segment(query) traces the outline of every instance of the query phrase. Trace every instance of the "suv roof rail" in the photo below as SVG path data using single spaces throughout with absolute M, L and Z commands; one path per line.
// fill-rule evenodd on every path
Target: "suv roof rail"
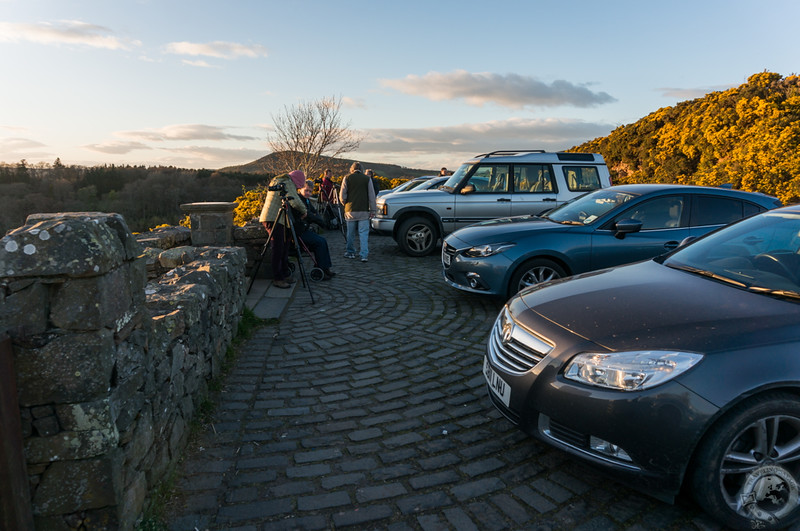
M 481 158 L 485 157 L 506 155 L 510 155 L 522 153 L 545 153 L 545 150 L 537 149 L 530 149 L 526 150 L 500 150 L 478 155 L 477 154 L 476 158 L 481 157 Z

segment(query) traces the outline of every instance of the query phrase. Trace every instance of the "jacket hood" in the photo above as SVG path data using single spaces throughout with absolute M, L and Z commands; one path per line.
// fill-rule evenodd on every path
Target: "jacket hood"
M 675 349 L 706 353 L 744 348 L 796 339 L 800 313 L 800 304 L 742 290 L 714 280 L 670 268 L 654 261 L 650 261 L 581 275 L 521 293 L 522 300 L 530 310 L 579 336 L 612 350 Z M 524 322 L 524 312 L 520 319 Z

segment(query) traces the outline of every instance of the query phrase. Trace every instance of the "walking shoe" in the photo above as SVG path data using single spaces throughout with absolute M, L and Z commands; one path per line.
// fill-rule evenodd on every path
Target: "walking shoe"
M 323 270 L 323 275 L 324 273 L 323 280 L 328 280 L 332 279 L 335 275 L 336 274 L 328 269 L 327 270 Z
M 355 259 L 356 257 L 355 253 L 347 252 L 345 252 L 344 257 L 347 258 L 351 259 Z
M 280 288 L 285 289 L 290 288 L 290 284 L 289 284 L 285 281 L 282 280 L 272 281 L 272 285 L 278 288 Z
M 298 281 L 294 278 L 290 276 L 288 277 L 287 277 L 283 280 L 288 284 L 292 284 L 297 282 Z
M 365 257 L 362 257 L 361 260 L 362 263 L 366 262 L 369 260 Z

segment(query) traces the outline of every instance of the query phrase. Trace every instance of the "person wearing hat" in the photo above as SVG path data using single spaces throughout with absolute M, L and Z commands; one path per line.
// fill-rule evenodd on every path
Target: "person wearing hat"
M 298 189 L 305 186 L 305 174 L 300 170 L 295 170 L 289 173 L 276 176 L 269 184 L 269 189 L 259 219 L 266 229 L 271 232 L 272 253 L 271 262 L 273 281 L 273 285 L 279 288 L 289 288 L 291 283 L 297 282 L 291 276 L 288 258 L 288 239 L 287 235 L 289 228 L 286 224 L 286 217 L 282 215 L 281 209 L 282 203 L 282 190 L 273 190 L 273 188 L 282 188 L 290 202 L 291 207 L 297 211 L 301 218 L 305 218 L 307 214 L 306 207 L 298 193 Z

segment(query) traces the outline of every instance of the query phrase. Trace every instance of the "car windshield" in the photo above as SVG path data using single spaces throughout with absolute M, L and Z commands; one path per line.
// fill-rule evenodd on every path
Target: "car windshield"
M 440 188 L 448 191 L 452 192 L 455 188 L 462 180 L 465 175 L 470 171 L 474 164 L 465 163 L 460 166 L 447 180 L 447 181 L 442 184 Z
M 542 216 L 548 219 L 559 223 L 588 225 L 609 212 L 618 208 L 639 195 L 633 193 L 608 189 L 602 189 L 581 196 L 565 203 Z
M 769 295 L 800 300 L 800 212 L 774 211 L 753 217 L 714 233 L 668 256 L 664 261 L 666 266 L 710 277 L 749 290 Z

